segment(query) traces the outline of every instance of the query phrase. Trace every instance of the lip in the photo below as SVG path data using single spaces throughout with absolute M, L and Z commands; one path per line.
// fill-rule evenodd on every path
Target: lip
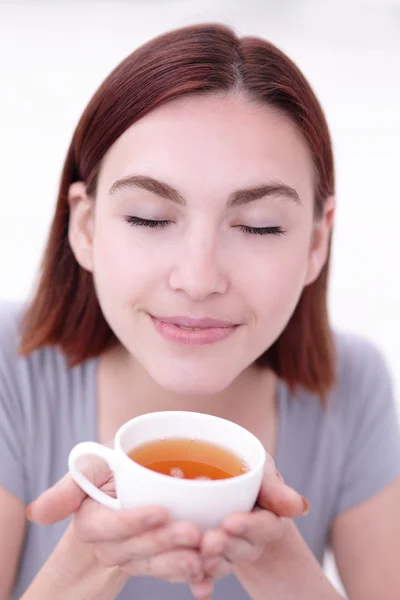
M 184 316 L 178 316 L 166 317 L 154 315 L 150 315 L 154 318 L 162 322 L 182 327 L 190 327 L 203 329 L 216 328 L 224 328 L 233 327 L 238 324 L 230 322 L 210 318 L 192 318 Z
M 152 321 L 159 334 L 166 340 L 177 344 L 189 346 L 199 346 L 211 344 L 224 340 L 232 334 L 238 326 L 238 324 L 211 318 L 194 318 L 183 316 L 166 317 L 150 315 Z M 183 329 L 181 328 L 197 328 L 193 330 Z

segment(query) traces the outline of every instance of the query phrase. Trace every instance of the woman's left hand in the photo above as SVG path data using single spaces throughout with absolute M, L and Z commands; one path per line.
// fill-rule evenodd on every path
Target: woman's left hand
M 307 514 L 309 509 L 307 500 L 290 487 L 285 484 L 283 478 L 276 469 L 273 459 L 268 456 L 263 480 L 256 507 L 251 513 L 233 514 L 226 518 L 220 529 L 206 532 L 203 537 L 201 547 L 201 553 L 203 558 L 205 571 L 213 579 L 218 579 L 234 571 L 235 567 L 243 563 L 255 563 L 261 556 L 266 546 L 280 539 L 284 533 L 289 520 Z M 202 584 L 195 584 L 191 586 L 193 595 L 198 598 L 203 598 Z

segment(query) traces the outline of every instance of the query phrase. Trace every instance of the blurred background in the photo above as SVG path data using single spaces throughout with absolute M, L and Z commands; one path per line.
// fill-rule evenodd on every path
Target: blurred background
M 336 159 L 338 209 L 334 235 L 333 263 L 330 293 L 330 308 L 334 326 L 368 336 L 383 350 L 391 366 L 398 398 L 400 394 L 400 270 L 398 264 L 400 257 L 400 0 L 340 0 L 324 1 L 302 0 L 25 0 L 0 1 L 0 299 L 24 300 L 31 290 L 52 216 L 60 171 L 72 133 L 81 113 L 94 91 L 113 67 L 136 47 L 150 38 L 169 29 L 201 21 L 217 21 L 233 26 L 239 34 L 263 36 L 276 44 L 297 63 L 311 83 L 324 108 L 332 134 Z M 336 585 L 341 587 L 329 556 L 325 567 Z

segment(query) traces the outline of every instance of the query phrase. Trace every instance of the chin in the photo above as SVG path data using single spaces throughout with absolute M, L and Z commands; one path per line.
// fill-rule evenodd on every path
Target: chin
M 161 387 L 170 392 L 181 395 L 186 395 L 201 396 L 214 395 L 219 393 L 226 389 L 232 382 L 235 377 L 228 378 L 223 372 L 215 373 L 205 370 L 201 373 L 193 373 L 189 374 L 182 371 L 174 373 L 172 370 L 163 372 L 149 373 L 153 378 Z

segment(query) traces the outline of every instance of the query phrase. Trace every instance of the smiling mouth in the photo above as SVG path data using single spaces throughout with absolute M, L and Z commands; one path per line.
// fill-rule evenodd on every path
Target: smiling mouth
M 187 329 L 198 329 L 200 330 L 212 328 L 224 328 L 236 326 L 237 323 L 209 317 L 205 317 L 197 318 L 185 316 L 169 316 L 149 315 L 162 322 L 170 324 Z
M 188 346 L 200 346 L 212 344 L 222 341 L 231 335 L 237 329 L 238 324 L 210 318 L 205 318 L 195 319 L 187 317 L 158 317 L 150 315 L 153 324 L 158 333 L 166 340 L 173 343 Z

